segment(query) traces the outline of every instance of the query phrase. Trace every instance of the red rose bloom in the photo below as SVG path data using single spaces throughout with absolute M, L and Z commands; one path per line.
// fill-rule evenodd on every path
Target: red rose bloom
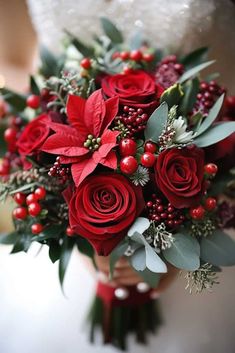
M 24 129 L 17 142 L 17 145 L 19 153 L 23 156 L 28 156 L 36 154 L 39 150 L 40 148 L 46 140 L 50 132 L 50 128 L 48 124 L 50 120 L 47 114 L 42 114 L 35 119 L 30 122 Z
M 90 176 L 78 187 L 74 190 L 70 187 L 63 193 L 69 208 L 69 219 L 71 228 L 78 234 L 88 240 L 96 250 L 99 255 L 107 256 L 123 238 L 127 233 L 128 229 L 144 208 L 144 201 L 141 189 L 140 187 L 136 187 L 128 181 L 125 177 L 118 174 L 102 174 Z
M 143 71 L 139 70 L 132 73 L 126 74 L 119 74 L 111 76 L 107 76 L 102 79 L 101 85 L 104 93 L 107 97 L 111 97 L 118 96 L 119 100 L 122 105 L 126 105 L 132 107 L 146 109 L 151 112 L 155 109 L 158 104 L 158 99 L 161 95 L 163 91 L 162 87 L 156 84 L 154 78 L 147 73 Z
M 174 148 L 166 150 L 160 154 L 155 165 L 155 178 L 157 185 L 162 193 L 163 193 L 172 205 L 177 208 L 185 208 L 193 206 L 199 203 L 201 197 L 203 192 L 204 159 L 204 154 L 203 150 L 198 148 L 195 146 L 191 146 L 182 149 Z

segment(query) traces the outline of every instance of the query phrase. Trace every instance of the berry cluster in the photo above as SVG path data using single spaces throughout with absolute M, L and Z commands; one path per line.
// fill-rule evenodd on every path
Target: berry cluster
M 207 116 L 209 111 L 219 97 L 225 92 L 224 88 L 219 86 L 215 81 L 210 81 L 209 83 L 204 81 L 203 80 L 200 84 L 200 89 L 198 94 L 197 95 L 197 99 L 193 109 L 193 114 L 199 111 L 204 115 L 202 116 Z
M 70 168 L 66 167 L 63 167 L 61 164 L 60 158 L 59 155 L 56 159 L 56 161 L 53 166 L 54 167 L 51 167 L 48 173 L 49 176 L 54 177 L 58 177 L 62 178 L 63 181 L 67 181 L 70 175 Z
M 148 114 L 144 113 L 143 109 L 139 108 L 140 109 L 136 109 L 126 106 L 124 106 L 122 115 L 116 117 L 116 122 L 121 122 L 128 130 L 128 137 L 134 137 L 134 135 L 139 133 L 143 131 L 149 118 Z
M 185 217 L 182 211 L 173 207 L 171 203 L 167 203 L 160 198 L 155 195 L 157 194 L 152 194 L 152 199 L 146 203 L 146 207 L 148 214 L 148 218 L 151 220 L 156 222 L 157 224 L 164 223 L 168 228 L 173 229 L 178 227 L 184 222 L 185 218 Z
M 46 195 L 46 191 L 44 187 L 39 187 L 32 193 L 27 195 L 21 192 L 17 192 L 14 196 L 14 201 L 19 205 L 13 211 L 13 217 L 18 220 L 23 220 L 27 218 L 28 216 L 35 217 L 39 216 L 42 210 L 42 205 L 41 207 L 40 201 L 45 199 Z M 33 234 L 39 234 L 43 229 L 43 227 L 41 223 L 35 223 L 31 226 L 31 230 Z
M 168 88 L 178 81 L 179 77 L 183 74 L 184 70 L 184 66 L 178 62 L 177 61 L 177 57 L 174 55 L 170 55 L 163 58 L 163 59 L 158 65 L 156 69 L 155 77 L 158 84 L 159 83 L 162 87 L 166 88 Z
M 148 52 L 144 53 L 142 51 L 138 50 L 134 50 L 130 52 L 128 51 L 116 52 L 115 54 L 114 52 L 113 59 L 119 58 L 123 61 L 128 61 L 130 60 L 136 62 L 145 62 L 149 63 L 153 61 L 154 59 L 154 54 Z

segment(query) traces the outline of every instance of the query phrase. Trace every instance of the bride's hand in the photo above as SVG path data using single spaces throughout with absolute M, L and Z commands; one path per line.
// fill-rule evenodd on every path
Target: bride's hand
M 143 282 L 143 278 L 130 266 L 126 258 L 122 257 L 116 264 L 113 274 L 113 278 L 110 284 L 114 286 L 122 286 L 135 285 L 141 282 Z M 168 267 L 168 272 L 165 274 L 163 274 L 157 287 L 157 288 L 153 289 L 151 294 L 152 298 L 156 298 L 160 296 L 161 293 L 165 291 L 175 278 L 179 270 L 169 264 Z M 96 264 L 101 276 L 108 281 L 110 272 L 109 267 L 109 257 L 99 256 L 95 255 L 95 260 Z

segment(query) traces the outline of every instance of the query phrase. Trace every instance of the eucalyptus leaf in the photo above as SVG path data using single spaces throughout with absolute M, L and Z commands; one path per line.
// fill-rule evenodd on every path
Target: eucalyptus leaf
M 18 239 L 20 235 L 17 232 L 13 232 L 9 234 L 0 234 L 0 244 L 9 245 L 14 244 Z
M 131 264 L 136 271 L 144 271 L 146 268 L 146 254 L 145 247 L 143 246 L 136 250 L 132 256 L 131 256 L 130 260 Z
M 200 244 L 201 248 L 201 259 L 216 266 L 230 266 L 235 265 L 235 241 L 229 236 L 221 230 L 216 230 L 212 235 L 207 237 L 203 237 Z
M 146 258 L 146 267 L 151 271 L 157 273 L 166 273 L 167 271 L 167 267 L 166 265 L 161 259 L 150 245 L 146 242 L 145 244 Z
M 179 82 L 180 83 L 182 83 L 191 78 L 196 76 L 199 72 L 203 70 L 214 63 L 215 61 L 216 60 L 212 60 L 198 65 L 192 68 L 187 71 L 180 77 Z
M 176 84 L 175 84 L 164 91 L 160 98 L 160 103 L 166 102 L 168 106 L 168 108 L 170 108 L 175 105 L 178 105 L 184 94 L 184 93 L 180 84 L 178 83 Z
M 163 102 L 153 113 L 150 117 L 147 123 L 146 128 L 144 134 L 145 134 L 145 138 L 146 140 L 150 140 L 154 142 L 158 142 L 159 137 L 161 134 L 166 125 L 168 117 L 168 107 L 167 103 Z
M 116 263 L 124 254 L 127 249 L 128 245 L 129 244 L 125 241 L 117 245 L 116 248 L 111 252 L 110 257 L 110 264 L 109 262 L 110 268 L 110 275 L 111 279 L 112 279 L 114 268 Z
M 144 271 L 139 272 L 139 275 L 143 278 L 144 282 L 145 282 L 152 288 L 156 288 L 160 280 L 161 276 L 161 274 L 153 272 L 146 268 Z
M 193 78 L 195 79 L 190 80 L 185 83 L 183 87 L 184 95 L 181 101 L 179 106 L 179 110 L 181 114 L 186 116 L 192 109 L 196 101 L 198 92 L 199 92 L 199 82 L 198 78 Z
M 150 225 L 150 221 L 146 218 L 142 217 L 138 217 L 129 229 L 127 234 L 128 234 L 129 237 L 132 237 L 136 232 L 141 234 L 145 233 L 143 232 L 148 229 Z
M 104 17 L 101 17 L 101 21 L 102 27 L 104 31 L 107 36 L 112 42 L 116 44 L 120 44 L 123 42 L 123 38 L 122 34 L 112 22 L 108 19 Z
M 235 132 L 235 122 L 224 122 L 222 123 L 217 123 L 212 126 L 201 135 L 200 136 L 195 138 L 194 140 L 194 144 L 195 144 L 199 147 L 206 147 L 214 144 L 224 139 L 230 135 L 234 132 Z
M 222 94 L 210 110 L 208 115 L 204 120 L 200 126 L 197 132 L 197 136 L 201 135 L 203 133 L 210 127 L 217 117 L 223 104 L 224 96 L 224 94 Z
M 181 58 L 180 62 L 183 64 L 186 69 L 189 69 L 195 66 L 200 64 L 206 60 L 208 52 L 208 47 L 201 47 L 188 54 L 182 58 Z
M 167 261 L 176 267 L 185 270 L 189 271 L 193 271 L 197 270 L 200 266 L 200 247 L 198 242 L 196 239 L 189 235 L 177 233 L 174 237 L 174 241 L 171 247 L 163 251 L 163 255 Z

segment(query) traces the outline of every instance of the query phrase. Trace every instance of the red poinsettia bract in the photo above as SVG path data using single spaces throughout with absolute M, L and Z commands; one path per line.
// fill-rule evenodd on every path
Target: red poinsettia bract
M 118 97 L 111 98 L 105 101 L 102 95 L 102 90 L 97 90 L 86 100 L 78 96 L 70 95 L 67 104 L 67 110 L 68 120 L 71 126 L 51 122 L 50 127 L 55 133 L 48 138 L 42 147 L 43 151 L 60 156 L 62 164 L 72 164 L 71 169 L 72 176 L 74 181 L 77 186 L 90 174 L 94 171 L 98 164 L 114 169 L 117 169 L 117 158 L 115 153 L 112 149 L 116 146 L 117 142 L 118 131 L 112 131 L 107 129 L 117 114 L 118 110 Z

